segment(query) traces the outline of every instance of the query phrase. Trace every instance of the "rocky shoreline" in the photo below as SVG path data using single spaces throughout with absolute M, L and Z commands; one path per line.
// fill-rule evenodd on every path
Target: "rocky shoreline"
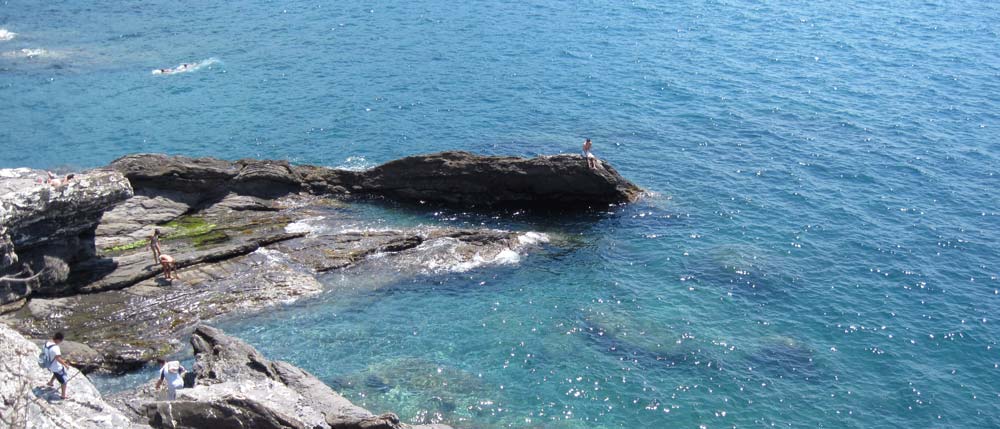
M 468 209 L 519 208 L 566 210 L 606 207 L 635 200 L 641 191 L 605 163 L 591 170 L 579 156 L 561 155 L 528 159 L 478 156 L 460 151 L 403 158 L 363 172 L 258 160 L 230 161 L 162 155 L 130 155 L 114 161 L 110 166 L 81 173 L 65 183 L 51 184 L 35 180 L 46 173 L 22 168 L 0 171 L 0 321 L 29 338 L 42 338 L 59 329 L 79 343 L 66 354 L 82 369 L 115 373 L 137 369 L 153 359 L 178 353 L 186 336 L 218 338 L 221 334 L 198 326 L 217 317 L 238 312 L 251 312 L 322 292 L 324 288 L 317 276 L 332 270 L 346 270 L 373 256 L 433 267 L 457 267 L 500 261 L 538 246 L 538 235 L 530 232 L 430 227 L 353 229 L 351 207 L 358 198 L 379 198 L 406 203 L 451 205 Z M 155 228 L 162 232 L 162 248 L 176 259 L 181 275 L 171 283 L 162 279 L 145 241 Z M 344 224 L 339 228 L 311 228 L 311 220 Z M 239 401 L 218 407 L 267 407 Z M 216 413 L 203 399 L 194 409 Z M 340 426 L 329 423 L 330 427 L 399 427 L 390 425 Z M 286 428 L 291 420 L 270 416 Z M 154 427 L 171 427 L 162 418 Z

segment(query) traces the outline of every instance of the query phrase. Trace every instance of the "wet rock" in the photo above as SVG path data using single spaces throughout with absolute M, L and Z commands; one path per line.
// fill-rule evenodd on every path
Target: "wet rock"
M 51 377 L 51 373 L 37 366 L 36 359 L 40 351 L 39 347 L 4 325 L 0 324 L 0 376 L 0 421 L 9 427 L 50 428 L 119 428 L 139 427 L 130 422 L 124 414 L 108 404 L 85 376 L 75 376 L 76 370 L 70 369 L 71 378 L 68 385 L 67 393 L 70 399 L 60 400 L 58 391 L 44 387 Z
M 78 280 L 80 291 L 90 293 L 124 288 L 154 277 L 162 273 L 162 267 L 153 260 L 151 253 L 141 252 L 97 261 L 80 271 L 91 273 L 92 277 Z M 177 267 L 182 268 L 208 262 L 220 261 L 251 253 L 264 246 L 304 235 L 300 233 L 289 233 L 279 232 L 261 236 L 241 237 L 233 242 L 202 249 L 195 249 L 181 254 L 173 253 Z
M 179 279 L 171 283 L 158 279 L 149 279 L 121 290 L 48 299 L 35 298 L 22 310 L 12 315 L 9 322 L 20 331 L 36 337 L 43 337 L 60 329 L 70 338 L 87 344 L 101 355 L 98 370 L 115 373 L 137 369 L 153 359 L 175 353 L 182 347 L 176 339 L 189 334 L 197 324 L 221 315 L 241 312 L 258 311 L 269 306 L 320 293 L 322 287 L 308 270 L 277 251 L 262 249 L 245 256 L 179 270 Z

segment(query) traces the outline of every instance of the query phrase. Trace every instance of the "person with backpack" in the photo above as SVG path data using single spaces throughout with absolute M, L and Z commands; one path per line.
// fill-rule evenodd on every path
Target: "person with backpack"
M 63 360 L 61 351 L 59 345 L 63 342 L 64 336 L 62 332 L 56 332 L 52 337 L 45 345 L 39 357 L 39 365 L 53 373 L 52 377 L 46 386 L 52 389 L 54 381 L 58 380 L 61 386 L 61 399 L 68 399 L 66 392 L 68 379 L 67 376 L 67 368 L 70 366 Z
M 161 358 L 158 358 L 157 361 L 161 366 L 158 379 L 155 387 L 158 392 L 163 382 L 166 381 L 167 387 L 167 396 L 166 400 L 171 401 L 176 399 L 176 390 L 184 387 L 184 374 L 187 370 L 177 361 L 170 361 L 168 362 Z

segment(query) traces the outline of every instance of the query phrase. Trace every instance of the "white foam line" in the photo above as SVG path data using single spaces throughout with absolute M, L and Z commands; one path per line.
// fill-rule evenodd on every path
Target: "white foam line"
M 156 69 L 152 71 L 152 74 L 157 75 L 170 75 L 191 72 L 196 71 L 200 69 L 221 62 L 217 59 L 213 57 L 194 63 L 183 63 L 174 68 L 160 69 Z

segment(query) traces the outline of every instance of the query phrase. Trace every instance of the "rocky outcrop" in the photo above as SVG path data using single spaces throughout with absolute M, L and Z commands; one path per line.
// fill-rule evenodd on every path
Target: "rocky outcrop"
M 591 169 L 582 157 L 574 155 L 541 156 L 529 159 L 515 157 L 483 156 L 462 152 L 445 152 L 433 154 L 407 157 L 384 164 L 362 173 L 360 184 L 353 184 L 352 188 L 398 200 L 441 203 L 465 207 L 516 207 L 562 209 L 590 207 L 605 207 L 610 204 L 629 202 L 637 198 L 642 190 L 618 174 L 608 163 L 601 161 L 599 168 Z
M 57 390 L 44 387 L 51 377 L 51 373 L 37 366 L 36 359 L 39 353 L 39 347 L 4 325 L 0 324 L 0 390 L 0 426 L 14 428 L 118 428 L 141 427 L 132 422 L 121 412 L 107 403 L 86 376 L 76 374 L 77 369 L 72 369 L 67 391 L 69 398 L 65 400 L 61 399 Z
M 363 287 L 378 288 L 409 276 L 446 271 L 465 271 L 484 264 L 515 263 L 524 248 L 549 240 L 544 234 L 492 230 L 433 227 L 390 228 L 351 217 L 347 196 L 367 195 L 407 202 L 427 202 L 475 208 L 520 207 L 567 209 L 604 206 L 634 200 L 641 191 L 606 164 L 591 170 L 580 157 L 565 155 L 529 159 L 479 156 L 460 151 L 404 158 L 361 172 L 259 160 L 229 161 L 161 155 L 131 155 L 115 161 L 110 168 L 78 174 L 70 182 L 51 184 L 37 180 L 46 172 L 23 169 L 0 170 L 0 313 L 4 321 L 29 337 L 43 338 L 59 329 L 80 343 L 66 343 L 67 356 L 83 370 L 127 371 L 141 367 L 154 358 L 175 354 L 182 348 L 179 339 L 191 334 L 202 380 L 198 388 L 185 391 L 179 402 L 155 402 L 149 389 L 121 401 L 155 427 L 408 428 L 393 414 L 377 416 L 349 402 L 311 375 L 285 362 L 270 362 L 248 345 L 200 324 L 233 312 L 254 311 L 322 292 L 321 273 L 341 269 L 348 275 L 384 274 Z M 107 412 L 94 391 L 76 419 L 82 427 L 121 426 L 121 415 Z M 173 282 L 158 277 L 162 270 L 148 250 L 148 236 L 158 228 L 162 251 L 173 256 L 180 271 Z M 26 391 L 14 389 L 8 380 L 29 380 L 38 377 L 13 367 L 3 367 L 0 390 L 6 405 Z M 14 341 L 0 336 L 0 359 Z M 37 403 L 23 409 L 59 414 Z M 37 427 L 59 427 L 60 423 L 38 423 Z
M 287 161 L 243 160 L 233 162 L 211 158 L 195 158 L 157 154 L 139 154 L 122 157 L 112 163 L 110 167 L 125 175 L 136 189 L 151 189 L 198 194 L 203 200 L 220 199 L 230 192 L 235 192 L 240 194 L 271 198 L 300 190 L 302 181 L 299 175 Z
M 117 396 L 115 401 L 155 428 L 183 429 L 190 428 L 263 428 L 394 429 L 414 428 L 427 429 L 447 429 L 444 425 L 412 426 L 402 423 L 395 414 L 376 415 L 353 404 L 311 374 L 286 362 L 269 360 L 251 346 L 214 328 L 202 325 L 194 331 L 191 341 L 196 361 L 194 368 L 198 380 L 195 388 L 179 390 L 177 401 L 156 401 L 154 391 L 149 385 Z
M 152 359 L 176 353 L 182 345 L 175 339 L 187 336 L 196 325 L 226 314 L 257 311 L 272 305 L 318 294 L 325 289 L 315 276 L 324 271 L 349 268 L 362 263 L 370 256 L 378 254 L 377 262 L 393 264 L 390 271 L 399 275 L 413 275 L 423 270 L 433 271 L 469 267 L 515 255 L 536 239 L 525 239 L 539 235 L 496 230 L 433 229 L 354 231 L 323 233 L 301 231 L 294 234 L 299 237 L 262 247 L 243 256 L 192 265 L 179 271 L 177 280 L 169 282 L 159 278 L 148 278 L 123 289 L 55 298 L 35 298 L 11 317 L 10 324 L 31 337 L 43 337 L 58 329 L 95 349 L 101 358 L 88 360 L 87 367 L 116 373 L 137 369 Z M 179 261 L 190 261 L 202 252 L 221 252 L 239 245 L 221 243 L 206 249 L 191 248 L 191 254 L 175 253 Z M 123 258 L 136 259 L 135 266 L 149 263 L 148 253 L 142 252 Z M 171 241 L 164 246 L 175 246 Z
M 209 198 L 218 198 L 230 192 L 251 196 L 272 197 L 292 192 L 305 191 L 317 194 L 348 194 L 377 195 L 396 200 L 412 202 L 428 202 L 467 207 L 520 207 L 557 209 L 561 210 L 589 207 L 599 207 L 636 200 L 641 193 L 640 189 L 617 173 L 608 163 L 601 161 L 598 168 L 590 169 L 583 158 L 575 155 L 542 156 L 529 159 L 514 157 L 484 156 L 463 152 L 443 152 L 434 154 L 407 157 L 361 172 L 334 169 L 312 166 L 294 166 L 282 161 L 243 160 L 232 162 L 208 158 L 192 158 L 151 154 L 131 155 L 116 160 L 111 167 L 123 173 L 137 189 L 149 188 L 200 193 Z
M 72 273 L 71 265 L 94 259 L 96 255 L 93 240 L 93 234 L 103 212 L 132 196 L 132 187 L 122 174 L 109 170 L 97 170 L 75 175 L 72 180 L 61 180 L 57 185 L 45 181 L 46 172 L 26 169 L 0 169 L 0 278 L 0 311 L 15 309 L 28 295 L 58 293 L 60 287 Z M 34 278 L 34 281 L 23 281 L 24 277 Z

